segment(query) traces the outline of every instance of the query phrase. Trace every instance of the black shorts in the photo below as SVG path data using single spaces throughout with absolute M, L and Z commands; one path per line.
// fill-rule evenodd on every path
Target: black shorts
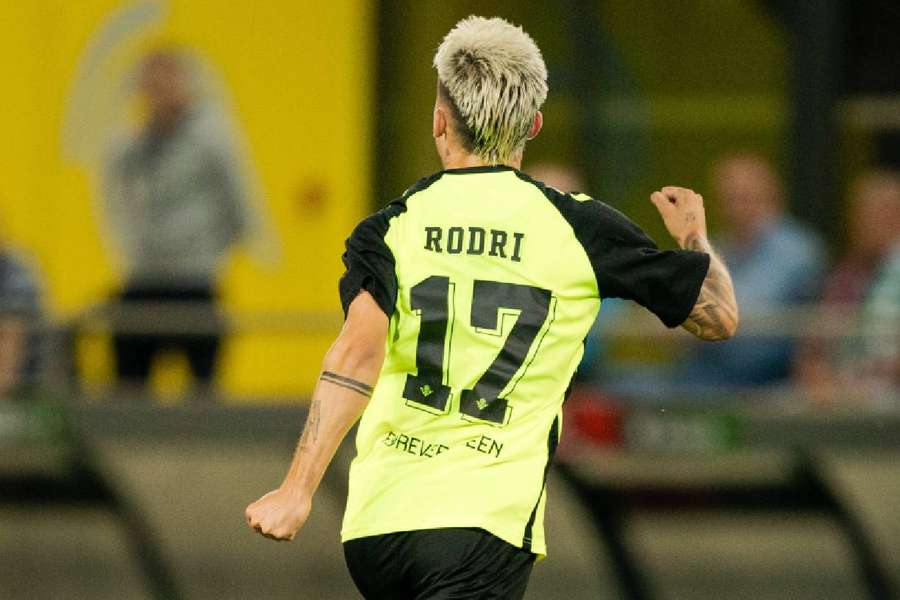
M 534 561 L 534 554 L 514 546 L 481 529 L 447 528 L 394 533 L 351 540 L 344 543 L 345 558 L 351 575 L 358 589 L 367 600 L 423 600 L 476 599 L 517 600 L 523 598 Z

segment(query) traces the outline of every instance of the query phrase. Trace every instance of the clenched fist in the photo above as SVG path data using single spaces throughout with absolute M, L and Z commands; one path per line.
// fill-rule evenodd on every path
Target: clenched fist
M 683 248 L 687 247 L 692 238 L 699 237 L 705 239 L 707 234 L 705 213 L 702 196 L 689 189 L 671 186 L 667 186 L 651 194 L 651 199 L 661 215 L 668 231 L 679 245 Z
M 311 499 L 305 495 L 299 495 L 280 488 L 268 493 L 248 506 L 245 511 L 245 517 L 249 526 L 265 537 L 279 541 L 291 541 L 307 519 L 311 508 Z

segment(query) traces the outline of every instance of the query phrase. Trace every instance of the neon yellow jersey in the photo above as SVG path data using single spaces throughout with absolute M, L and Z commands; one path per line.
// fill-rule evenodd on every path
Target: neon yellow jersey
M 706 254 L 684 251 L 660 251 L 642 231 L 619 212 L 586 196 L 563 194 L 511 168 L 498 166 L 443 171 L 419 182 L 394 203 L 360 223 L 348 240 L 344 260 L 347 270 L 339 285 L 345 310 L 362 288 L 368 290 L 391 320 L 383 368 L 359 426 L 342 533 L 343 540 L 402 531 L 454 527 L 479 527 L 514 545 L 544 556 L 546 551 L 543 527 L 546 473 L 561 430 L 561 406 L 583 351 L 583 342 L 598 312 L 601 296 L 630 298 L 653 310 L 669 327 L 683 323 L 695 303 L 710 260 Z

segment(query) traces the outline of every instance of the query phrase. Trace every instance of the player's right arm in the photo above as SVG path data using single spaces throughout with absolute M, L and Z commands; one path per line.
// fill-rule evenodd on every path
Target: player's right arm
M 388 329 L 388 317 L 368 292 L 364 290 L 358 293 L 349 305 L 343 329 L 323 360 L 321 375 L 312 398 L 307 421 L 288 472 L 280 486 L 246 507 L 245 517 L 249 526 L 264 536 L 275 540 L 290 541 L 305 522 L 310 511 L 313 496 L 320 483 L 326 469 L 341 442 L 366 407 L 382 366 Z
M 738 324 L 738 308 L 731 278 L 726 266 L 707 240 L 706 222 L 702 196 L 688 189 L 670 186 L 651 194 L 651 200 L 659 211 L 669 232 L 682 249 L 698 251 L 710 255 L 710 263 L 697 300 L 687 319 L 681 326 L 699 338 L 710 341 L 728 340 L 735 334 Z
M 393 255 L 384 238 L 390 226 L 391 217 L 402 212 L 402 205 L 393 204 L 363 220 L 346 241 L 346 250 L 342 258 L 347 269 L 339 283 L 341 302 L 346 318 L 339 336 L 325 356 L 319 380 L 313 395 L 305 428 L 298 444 L 292 464 L 281 486 L 248 506 L 245 515 L 249 526 L 268 538 L 290 541 L 305 522 L 310 510 L 312 498 L 328 465 L 342 440 L 366 407 L 382 367 L 387 340 L 390 318 L 394 311 L 398 289 Z

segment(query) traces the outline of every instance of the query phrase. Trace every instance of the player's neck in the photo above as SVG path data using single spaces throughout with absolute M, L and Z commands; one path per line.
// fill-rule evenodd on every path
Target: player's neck
M 456 151 L 450 150 L 441 156 L 442 165 L 445 170 L 467 168 L 485 166 L 494 166 L 499 164 L 512 167 L 519 170 L 521 166 L 521 156 L 511 158 L 507 161 L 499 163 L 490 163 L 485 161 L 476 155 L 463 151 Z

